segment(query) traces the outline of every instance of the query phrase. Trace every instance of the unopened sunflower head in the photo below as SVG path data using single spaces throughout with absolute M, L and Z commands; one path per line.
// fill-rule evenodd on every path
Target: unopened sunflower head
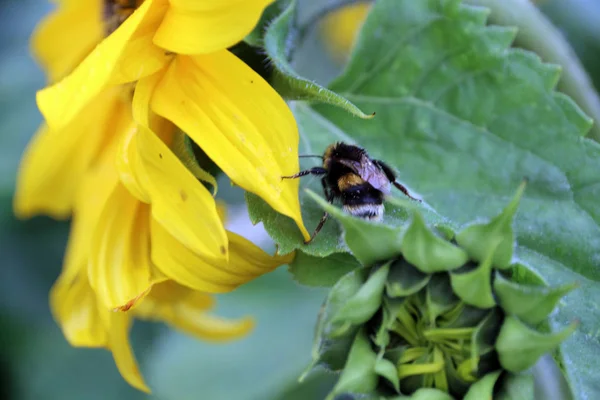
M 502 372 L 516 373 L 528 369 L 545 353 L 551 351 L 575 329 L 575 324 L 558 333 L 547 333 L 546 319 L 557 303 L 574 285 L 550 288 L 525 266 L 513 262 L 514 237 L 511 224 L 524 186 L 523 184 L 514 199 L 502 213 L 487 223 L 470 225 L 454 236 L 445 228 L 445 235 L 429 229 L 418 212 L 414 212 L 410 226 L 400 234 L 392 228 L 355 220 L 328 206 L 328 211 L 338 215 L 346 230 L 345 237 L 350 250 L 367 266 L 343 276 L 332 289 L 323 307 L 318 324 L 313 354 L 314 362 L 334 371 L 341 371 L 341 376 L 330 397 L 365 395 L 393 398 L 427 388 L 461 399 L 470 392 L 491 397 L 495 383 Z M 363 240 L 356 240 L 357 235 L 368 237 L 387 236 L 390 240 L 376 239 L 383 247 L 375 249 Z

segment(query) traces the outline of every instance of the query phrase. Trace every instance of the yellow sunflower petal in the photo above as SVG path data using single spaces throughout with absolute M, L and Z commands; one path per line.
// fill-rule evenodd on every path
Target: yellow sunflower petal
M 119 175 L 121 181 L 131 194 L 139 200 L 149 204 L 150 198 L 138 178 L 141 174 L 141 169 L 138 150 L 137 150 L 135 138 L 138 130 L 138 126 L 132 126 L 123 136 L 119 146 L 118 154 L 116 160 L 116 165 Z
M 261 275 L 269 272 L 281 265 L 291 262 L 293 254 L 282 256 L 270 256 L 252 243 L 239 235 L 228 231 L 227 233 L 230 244 L 230 257 L 228 262 L 217 262 L 205 259 L 189 250 L 167 232 L 157 223 L 152 223 L 151 231 L 152 235 L 152 260 L 165 275 L 179 283 L 197 290 L 212 293 L 228 292 L 240 285 L 252 280 Z
M 65 218 L 70 214 L 75 198 L 76 191 L 105 138 L 108 133 L 120 123 L 121 115 L 116 109 L 119 107 L 117 93 L 113 91 L 105 91 L 99 95 L 69 124 L 58 130 L 51 130 L 46 126 L 42 126 L 28 146 L 22 159 L 17 180 L 17 187 L 14 202 L 15 213 L 20 217 L 27 217 L 42 213 L 58 218 Z
M 192 290 L 172 282 L 167 282 L 156 285 L 157 293 L 152 292 L 145 300 L 136 311 L 141 317 L 153 320 L 161 320 L 184 332 L 204 340 L 219 341 L 226 341 L 242 337 L 253 328 L 254 324 L 252 318 L 243 318 L 239 320 L 229 320 L 210 315 L 205 312 L 212 304 L 211 297 L 203 293 Z
M 251 277 L 224 271 L 219 266 L 226 261 L 217 262 L 206 259 L 191 251 L 167 232 L 161 224 L 151 220 L 152 261 L 166 276 L 181 284 L 197 290 L 212 293 L 218 293 L 229 292 L 241 284 L 251 279 Z
M 182 54 L 198 54 L 209 53 L 227 48 L 242 40 L 254 27 L 258 21 L 265 7 L 274 0 L 231 0 L 223 1 L 171 0 L 171 4 L 154 38 L 154 42 L 159 46 L 174 52 Z
M 129 327 L 131 320 L 130 315 L 125 313 L 112 313 L 110 317 L 109 342 L 109 348 L 111 351 L 117 367 L 122 376 L 129 384 L 138 389 L 150 394 L 150 390 L 146 384 L 140 372 L 131 347 L 128 336 L 129 332 Z
M 294 259 L 295 254 L 291 253 L 283 256 L 279 255 L 272 256 L 265 252 L 250 241 L 241 236 L 227 230 L 230 249 L 230 261 L 222 267 L 225 271 L 235 272 L 249 275 L 255 278 L 266 273 L 270 272 L 281 265 L 288 264 Z
M 87 172 L 86 177 L 79 187 L 75 201 L 74 216 L 65 257 L 63 274 L 69 274 L 74 277 L 74 273 L 86 266 L 90 255 L 91 238 L 106 202 L 118 183 L 118 175 L 113 162 L 116 144 L 113 139 L 107 145 L 97 161 Z
M 52 86 L 38 92 L 37 97 L 38 106 L 51 129 L 59 129 L 69 122 L 99 93 L 108 86 L 134 81 L 160 70 L 170 58 L 164 51 L 152 44 L 151 40 L 154 30 L 164 14 L 166 7 L 164 0 L 146 0 L 118 29 L 98 45 L 79 65 L 69 76 Z
M 51 82 L 55 82 L 71 72 L 74 68 L 101 40 L 104 34 L 102 19 L 97 17 L 102 14 L 102 1 L 69 1 L 60 3 L 58 8 L 49 15 L 37 26 L 32 38 L 32 50 L 40 62 L 47 71 Z
M 94 288 L 100 301 L 109 309 L 118 309 L 126 312 L 145 296 L 155 282 L 152 278 L 150 258 L 149 206 L 140 202 L 132 196 L 122 185 L 118 185 L 107 201 L 92 238 L 92 242 L 88 267 L 91 286 Z
M 151 200 L 152 217 L 157 221 L 175 238 L 185 246 L 194 252 L 215 260 L 226 260 L 228 256 L 228 246 L 226 233 L 217 213 L 215 202 L 210 193 L 183 165 L 165 144 L 151 131 L 140 125 L 136 137 L 140 160 L 143 165 L 144 172 L 139 178 Z
M 282 180 L 281 176 L 298 173 L 298 130 L 291 112 L 283 100 L 263 79 L 244 63 L 227 51 L 221 51 L 209 55 L 192 57 L 178 56 L 170 65 L 162 80 L 157 86 L 152 99 L 152 110 L 172 121 L 191 137 L 203 150 L 237 185 L 260 196 L 279 212 L 292 218 L 297 224 L 306 240 L 310 236 L 303 224 L 298 197 L 298 180 Z
M 79 273 L 73 277 L 61 276 L 50 291 L 50 303 L 53 314 L 60 326 L 68 342 L 73 346 L 90 347 L 104 347 L 108 341 L 108 335 L 97 308 L 96 297 L 87 280 L 87 275 L 83 267 Z

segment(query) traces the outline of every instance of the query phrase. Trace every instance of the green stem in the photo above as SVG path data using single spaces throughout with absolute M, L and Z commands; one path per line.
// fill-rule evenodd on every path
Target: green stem
M 517 41 L 521 47 L 529 49 L 535 52 L 546 62 L 559 64 L 564 69 L 557 88 L 571 97 L 595 122 L 590 131 L 589 137 L 600 142 L 600 127 L 597 121 L 600 121 L 600 99 L 587 73 L 567 41 L 560 32 L 536 7 L 530 0 L 466 0 L 466 3 L 488 7 L 492 11 L 490 16 L 491 22 L 501 25 L 509 25 L 518 27 Z

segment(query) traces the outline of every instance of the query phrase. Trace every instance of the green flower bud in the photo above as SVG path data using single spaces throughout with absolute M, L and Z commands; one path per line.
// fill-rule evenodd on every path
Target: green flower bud
M 521 264 L 511 264 L 514 239 L 512 220 L 524 188 L 523 184 L 507 208 L 488 223 L 470 225 L 454 238 L 447 228 L 440 234 L 429 229 L 419 213 L 414 212 L 409 227 L 401 234 L 394 228 L 359 220 L 341 212 L 329 204 L 322 204 L 325 209 L 339 219 L 344 227 L 346 244 L 365 266 L 346 275 L 333 287 L 325 303 L 317 326 L 313 365 L 320 364 L 331 370 L 341 371 L 341 376 L 329 398 L 405 399 L 442 399 L 463 398 L 470 400 L 492 397 L 493 389 L 502 371 L 516 373 L 528 369 L 545 353 L 551 351 L 575 329 L 575 324 L 555 334 L 538 331 L 539 326 L 547 326 L 546 319 L 562 296 L 573 289 L 574 285 L 547 288 L 541 279 Z M 376 236 L 377 248 L 369 247 Z

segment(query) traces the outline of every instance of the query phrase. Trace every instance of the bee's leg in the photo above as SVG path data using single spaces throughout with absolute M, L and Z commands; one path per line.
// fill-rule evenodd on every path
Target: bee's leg
M 329 215 L 326 211 L 321 218 L 315 230 L 308 241 L 305 241 L 305 244 L 309 244 L 313 240 L 323 227 L 329 216 Z M 329 204 L 333 203 L 334 196 L 332 191 L 328 187 L 324 177 L 321 181 L 326 198 Z
M 320 167 L 314 167 L 310 169 L 302 171 L 290 176 L 282 176 L 281 179 L 293 179 L 305 176 L 310 174 L 315 175 L 323 175 L 327 173 L 327 169 Z
M 410 195 L 406 187 L 396 181 L 396 176 L 392 169 L 386 164 L 382 161 L 378 160 L 373 160 L 374 164 L 380 167 L 388 179 L 394 186 L 405 194 L 409 198 L 420 202 L 422 200 L 414 198 Z

